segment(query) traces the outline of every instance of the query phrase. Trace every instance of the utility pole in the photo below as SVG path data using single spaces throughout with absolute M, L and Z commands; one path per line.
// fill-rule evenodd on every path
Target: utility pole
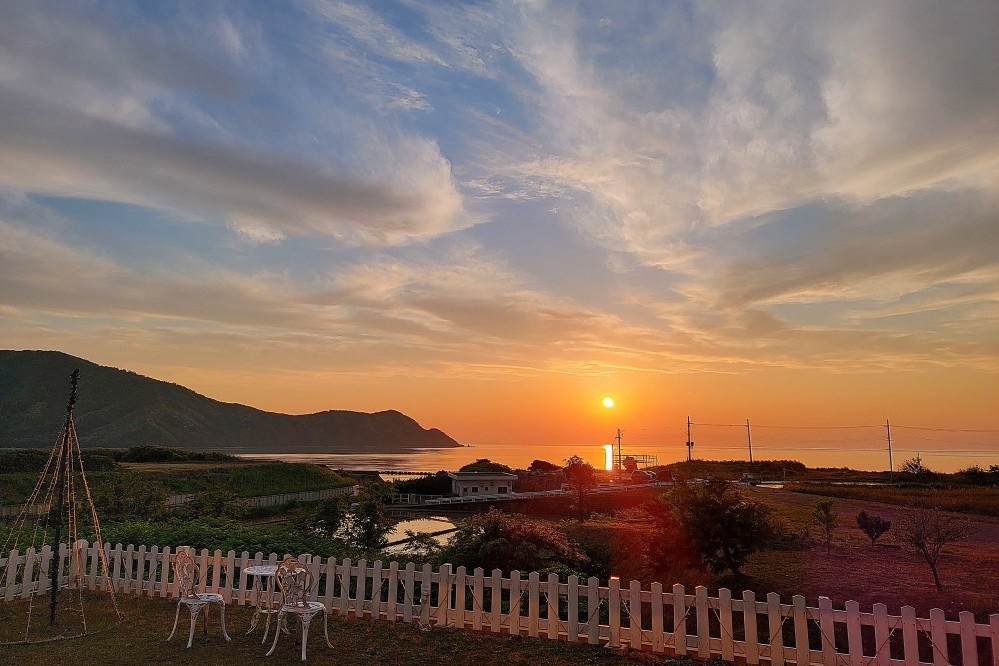
M 691 423 L 689 415 L 687 418 L 687 437 L 686 446 L 688 450 L 687 455 L 687 461 L 690 462 L 692 458 L 692 450 L 694 443 L 691 439 Z
M 894 478 L 891 442 L 890 423 L 888 419 L 886 419 L 887 441 L 887 446 L 889 457 L 890 478 L 893 482 Z
M 750 427 L 750 422 L 748 418 L 746 421 L 747 437 L 749 453 L 749 462 L 752 463 L 753 461 L 752 445 Z
M 622 435 L 622 430 L 618 427 L 616 437 L 618 453 L 617 458 L 618 478 L 620 479 L 622 475 L 622 451 L 621 447 Z

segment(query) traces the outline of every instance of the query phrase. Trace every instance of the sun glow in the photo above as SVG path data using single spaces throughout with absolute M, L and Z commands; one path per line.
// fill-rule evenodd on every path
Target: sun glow
M 603 446 L 605 454 L 605 470 L 610 471 L 613 469 L 613 444 L 605 444 Z
M 603 407 L 610 409 L 615 406 L 615 402 L 613 398 L 609 396 L 605 396 L 602 400 Z

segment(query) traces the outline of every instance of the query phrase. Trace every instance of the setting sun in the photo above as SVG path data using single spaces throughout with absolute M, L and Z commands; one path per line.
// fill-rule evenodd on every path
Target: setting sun
M 615 402 L 613 398 L 609 396 L 605 396 L 602 400 L 602 406 L 609 409 L 615 407 Z

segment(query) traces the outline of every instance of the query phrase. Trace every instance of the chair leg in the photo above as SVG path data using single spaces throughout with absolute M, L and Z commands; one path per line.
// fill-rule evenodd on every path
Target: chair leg
M 323 614 L 324 626 L 324 634 L 327 645 L 331 648 L 333 647 L 330 641 L 328 631 L 328 614 L 324 608 Z
M 302 637 L 301 658 L 303 662 L 306 661 L 306 655 L 307 641 L 310 624 L 313 616 L 312 614 L 305 614 L 300 618 L 302 627 Z
M 171 641 L 175 633 L 178 624 L 180 608 L 181 604 L 178 602 L 176 611 L 175 616 L 175 620 L 172 631 L 166 641 L 167 642 Z
M 281 633 L 280 630 L 280 623 L 284 615 L 284 611 L 283 610 L 278 613 L 276 629 L 273 643 L 270 650 L 266 654 L 267 657 L 271 656 L 275 651 L 278 639 Z
M 221 621 L 222 633 L 227 642 L 231 642 L 231 639 L 227 632 L 225 620 L 225 602 L 223 601 L 220 605 L 220 611 Z
M 189 640 L 187 646 L 189 650 L 193 644 L 193 637 L 195 632 L 197 620 L 201 610 L 200 606 L 191 605 L 189 608 L 191 613 L 190 627 Z

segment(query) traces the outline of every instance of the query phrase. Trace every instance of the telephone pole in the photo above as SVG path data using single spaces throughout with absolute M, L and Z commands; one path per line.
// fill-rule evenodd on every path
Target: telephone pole
M 887 441 L 887 446 L 889 457 L 889 464 L 890 478 L 893 482 L 894 478 L 891 442 L 890 423 L 888 419 L 886 419 Z
M 692 457 L 692 450 L 694 443 L 691 439 L 691 423 L 689 415 L 687 418 L 687 439 L 686 444 L 687 450 L 687 462 L 691 461 Z
M 622 450 L 621 446 L 622 436 L 622 430 L 618 427 L 616 437 L 618 453 L 617 458 L 618 477 L 620 478 L 622 475 Z
M 749 419 L 746 420 L 747 436 L 749 455 L 749 462 L 752 463 L 753 461 L 752 445 L 750 427 L 750 423 Z

